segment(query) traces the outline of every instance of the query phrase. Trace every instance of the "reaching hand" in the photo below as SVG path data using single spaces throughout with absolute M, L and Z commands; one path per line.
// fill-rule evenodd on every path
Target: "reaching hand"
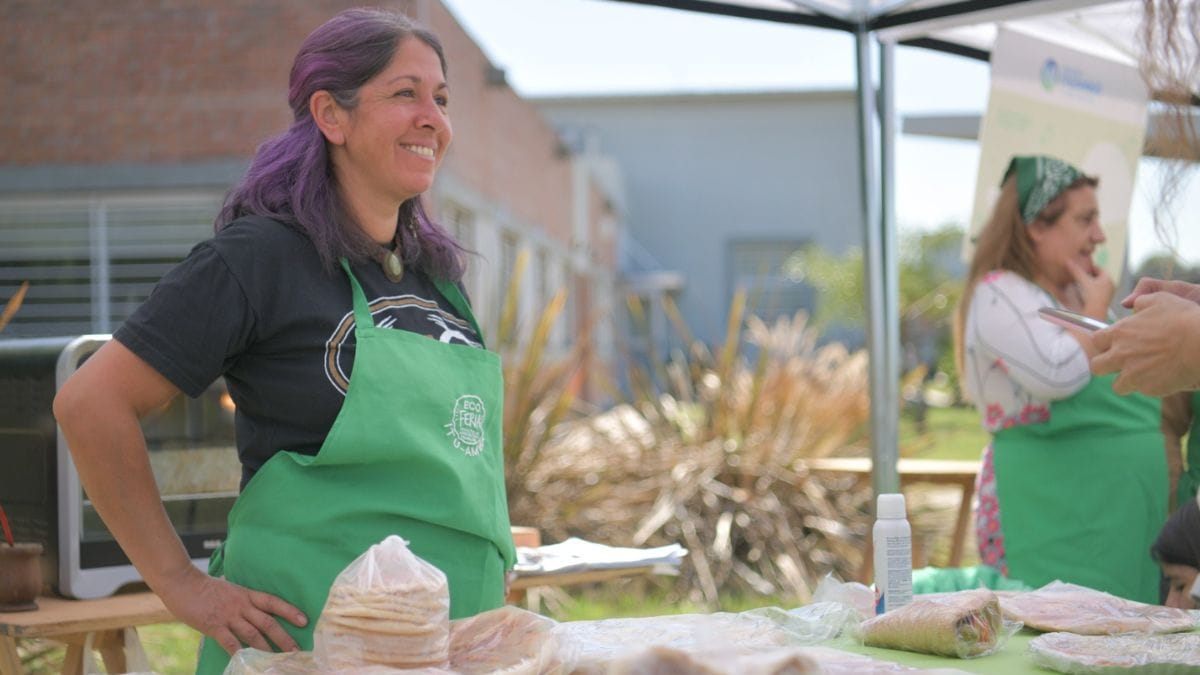
M 1134 314 L 1118 321 L 1108 328 L 1092 333 L 1092 341 L 1097 353 L 1091 360 L 1091 370 L 1097 374 L 1119 373 L 1113 384 L 1113 390 L 1122 395 L 1136 391 L 1156 397 L 1194 388 L 1200 383 L 1200 304 L 1170 292 L 1155 292 L 1137 296 L 1133 302 Z
M 1153 293 L 1166 292 L 1191 301 L 1200 305 L 1200 285 L 1177 280 L 1169 281 L 1145 277 L 1138 281 L 1134 289 L 1121 303 L 1125 308 L 1132 308 L 1137 298 Z
M 206 574 L 192 567 L 192 572 L 185 574 L 183 579 L 166 585 L 167 589 L 159 594 L 166 606 L 176 618 L 217 641 L 231 656 L 244 645 L 268 652 L 273 651 L 272 644 L 282 651 L 296 651 L 300 647 L 275 618 L 280 617 L 297 626 L 304 626 L 308 621 L 300 611 L 288 603 L 274 596 L 246 588 Z

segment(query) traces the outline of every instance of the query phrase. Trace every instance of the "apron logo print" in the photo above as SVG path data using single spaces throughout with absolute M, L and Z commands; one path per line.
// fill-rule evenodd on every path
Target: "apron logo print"
M 468 456 L 476 456 L 482 453 L 484 444 L 484 428 L 485 410 L 482 400 L 476 395 L 463 395 L 458 398 L 454 407 L 451 422 L 445 425 L 448 430 L 448 435 L 454 439 L 453 445 Z

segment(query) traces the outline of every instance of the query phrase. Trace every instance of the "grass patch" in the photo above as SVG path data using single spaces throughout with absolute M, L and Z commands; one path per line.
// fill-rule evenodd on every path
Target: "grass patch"
M 182 675 L 194 673 L 197 660 L 200 637 L 199 633 L 183 623 L 165 623 L 138 627 L 138 632 L 149 663 L 154 672 L 159 675 Z M 20 643 L 20 653 L 25 670 L 30 675 L 52 675 L 64 672 L 65 647 L 56 642 L 39 640 L 25 640 Z M 97 667 L 104 669 L 98 653 L 94 653 Z
M 161 675 L 180 675 L 194 673 L 196 665 L 201 636 L 197 631 L 182 623 L 170 623 L 147 626 L 138 630 L 149 661 L 155 672 Z
M 711 612 L 703 604 L 692 602 L 680 597 L 664 579 L 628 579 L 568 589 L 558 589 L 559 595 L 569 595 L 569 599 L 552 609 L 543 609 L 542 613 L 558 621 L 574 621 L 661 616 Z M 763 607 L 793 607 L 797 602 L 778 597 L 753 595 L 722 596 L 717 611 L 735 613 Z
M 960 407 L 929 407 L 926 414 L 926 428 L 923 434 L 919 431 L 914 417 L 906 411 L 900 418 L 898 439 L 901 456 L 928 459 L 959 460 L 979 460 L 982 450 L 990 440 L 990 435 L 982 427 L 978 413 L 974 407 L 964 406 Z

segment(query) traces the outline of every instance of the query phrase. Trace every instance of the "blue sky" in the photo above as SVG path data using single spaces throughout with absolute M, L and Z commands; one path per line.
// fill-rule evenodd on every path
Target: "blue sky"
M 602 0 L 443 0 L 493 62 L 507 71 L 509 82 L 518 93 L 527 96 L 613 93 L 739 91 L 850 88 L 854 86 L 853 40 L 842 32 L 695 13 Z M 901 135 L 897 144 L 897 215 L 901 230 L 927 229 L 949 222 L 965 224 L 970 217 L 979 152 L 974 142 Z M 982 113 L 987 105 L 989 74 L 987 63 L 915 48 L 898 48 L 896 62 L 896 106 L 899 114 Z M 1149 206 L 1156 192 L 1155 162 L 1142 162 L 1130 217 L 1130 258 L 1133 264 L 1163 248 L 1154 232 Z M 1190 262 L 1200 262 L 1200 228 L 1183 218 L 1179 248 Z M 1180 213 L 1200 213 L 1195 179 Z

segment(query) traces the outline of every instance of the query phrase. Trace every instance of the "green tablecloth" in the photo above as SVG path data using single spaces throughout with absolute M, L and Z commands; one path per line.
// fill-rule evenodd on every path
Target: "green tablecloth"
M 837 644 L 832 646 L 848 651 L 919 668 L 953 668 L 967 672 L 991 675 L 1006 675 L 1055 672 L 1035 666 L 1027 650 L 1028 643 L 1040 633 L 1030 630 L 1023 630 L 1010 637 L 998 652 L 974 659 L 959 659 L 857 645 Z

